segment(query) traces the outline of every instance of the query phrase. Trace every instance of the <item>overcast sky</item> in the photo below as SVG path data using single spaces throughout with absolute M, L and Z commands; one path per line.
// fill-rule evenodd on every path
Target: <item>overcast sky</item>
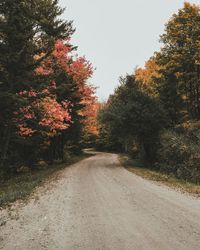
M 153 55 L 154 51 L 159 50 L 161 45 L 159 42 L 159 35 L 163 33 L 165 24 L 174 12 L 183 6 L 184 0 L 94 0 L 60 0 L 61 5 L 66 8 L 64 16 L 68 20 L 73 20 L 76 31 L 72 40 L 73 44 L 79 47 L 78 51 L 80 55 L 85 55 L 91 62 L 93 66 L 97 68 L 92 79 L 90 80 L 92 84 L 99 87 L 97 93 L 101 101 L 105 100 L 118 84 L 119 77 L 128 73 L 133 73 L 135 66 L 143 66 L 146 60 Z M 200 0 L 192 0 L 187 2 L 200 4 Z

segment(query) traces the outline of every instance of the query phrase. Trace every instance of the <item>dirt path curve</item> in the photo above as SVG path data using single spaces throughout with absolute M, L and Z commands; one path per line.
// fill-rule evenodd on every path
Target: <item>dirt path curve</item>
M 98 153 L 98 154 L 82 161 L 64 170 L 53 188 L 51 188 L 44 193 L 40 191 L 40 195 L 37 200 L 31 199 L 28 204 L 24 205 L 16 210 L 16 204 L 12 213 L 16 218 L 8 219 L 7 223 L 0 227 L 0 249 L 11 250 L 38 250 L 42 249 L 55 250 L 74 250 L 78 249 L 89 250 L 138 250 L 163 249 L 176 250 L 200 250 L 200 199 L 196 199 L 143 179 L 127 171 L 119 165 L 117 155 L 104 153 Z M 6 216 L 6 210 L 2 210 L 0 216 Z

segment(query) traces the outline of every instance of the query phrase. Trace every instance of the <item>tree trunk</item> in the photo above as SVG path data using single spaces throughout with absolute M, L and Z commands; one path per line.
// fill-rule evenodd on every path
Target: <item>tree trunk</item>
M 10 122 L 6 128 L 5 128 L 3 137 L 2 142 L 1 158 L 1 164 L 0 162 L 1 169 L 5 168 L 6 163 L 8 156 L 8 151 L 10 143 L 11 137 L 11 124 Z

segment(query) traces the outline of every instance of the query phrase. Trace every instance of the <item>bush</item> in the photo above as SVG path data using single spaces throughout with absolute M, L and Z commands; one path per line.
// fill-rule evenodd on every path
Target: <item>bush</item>
M 200 183 L 200 140 L 199 136 L 200 132 L 200 125 L 195 124 L 191 124 L 188 126 L 184 126 L 178 128 L 173 131 L 168 130 L 163 133 L 161 137 L 161 147 L 158 153 L 159 157 L 158 158 L 159 160 L 158 165 L 161 171 L 174 174 L 177 177 L 183 179 L 187 181 L 191 181 L 196 183 Z

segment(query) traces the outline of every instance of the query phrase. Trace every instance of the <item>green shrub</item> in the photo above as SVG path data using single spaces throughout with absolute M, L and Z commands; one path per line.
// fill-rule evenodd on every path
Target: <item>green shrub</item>
M 200 182 L 200 137 L 198 137 L 200 134 L 200 125 L 195 124 L 191 124 L 188 126 L 183 125 L 183 126 L 178 128 L 173 131 L 168 130 L 163 133 L 161 137 L 161 146 L 158 153 L 159 157 L 158 158 L 159 160 L 158 165 L 161 171 L 174 174 L 178 178 L 193 182 L 198 183 Z

